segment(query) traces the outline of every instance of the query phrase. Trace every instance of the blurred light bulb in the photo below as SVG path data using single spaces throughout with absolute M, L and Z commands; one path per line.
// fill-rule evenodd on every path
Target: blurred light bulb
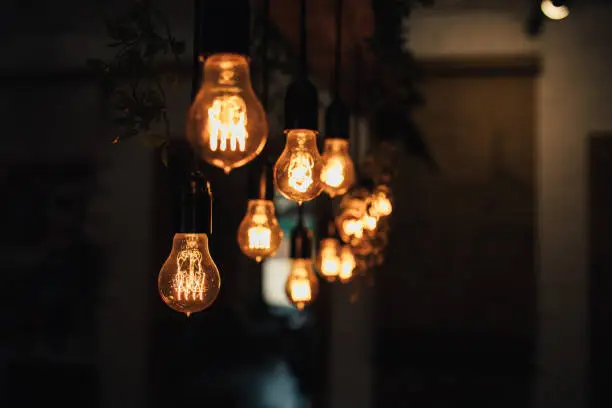
M 362 219 L 363 228 L 369 231 L 373 231 L 376 229 L 377 223 L 377 218 L 374 217 L 367 214 L 366 213 Z
M 302 129 L 287 130 L 287 141 L 284 149 L 277 161 L 274 167 L 274 182 L 279 191 L 283 196 L 300 204 L 303 202 L 311 200 L 319 195 L 323 189 L 323 185 L 320 180 L 322 167 L 322 160 L 319 154 L 316 142 L 316 132 L 312 130 Z
M 340 256 L 340 244 L 336 238 L 326 238 L 321 241 L 317 257 L 316 267 L 319 273 L 323 278 L 330 282 L 335 281 L 340 272 L 341 263 Z
M 355 257 L 350 246 L 344 245 L 341 250 L 340 257 L 341 264 L 340 265 L 340 272 L 338 276 L 339 280 L 343 283 L 349 282 L 355 276 L 354 271 L 355 271 L 356 263 Z
M 369 201 L 368 211 L 367 211 L 370 216 L 377 218 L 382 217 L 389 216 L 392 212 L 393 207 L 391 199 L 391 193 L 389 188 L 385 186 L 378 186 L 374 191 Z
M 285 290 L 288 298 L 299 310 L 303 310 L 305 306 L 309 305 L 315 300 L 318 293 L 318 282 L 312 267 L 312 261 L 309 259 L 300 259 L 293 259 L 290 273 L 287 279 Z
M 554 20 L 561 20 L 565 18 L 569 15 L 569 8 L 565 5 L 555 5 L 552 0 L 543 0 L 541 3 L 541 9 L 544 15 L 548 18 Z
M 246 214 L 241 223 L 238 230 L 237 237 L 238 243 L 242 252 L 247 256 L 254 259 L 259 262 L 264 258 L 274 255 L 280 246 L 282 240 L 283 234 L 275 215 L 274 203 L 269 200 L 256 199 L 249 200 Z
M 158 279 L 158 288 L 163 301 L 173 310 L 184 313 L 188 316 L 192 313 L 204 310 L 214 302 L 220 290 L 220 277 L 219 272 L 209 253 L 207 234 L 185 233 L 178 233 L 174 235 L 172 251 L 162 267 Z
M 325 192 L 332 197 L 346 193 L 355 181 L 355 171 L 354 166 L 348 151 L 348 140 L 342 139 L 326 139 L 323 157 L 323 169 L 321 175 L 321 181 L 323 182 Z
M 363 232 L 365 227 L 363 219 L 352 218 L 348 218 L 342 222 L 341 229 L 345 235 L 359 239 L 363 238 Z
M 256 96 L 251 85 L 248 62 L 244 56 L 236 54 L 215 54 L 206 59 L 204 66 L 204 78 L 201 87 L 188 113 L 187 132 L 188 138 L 192 146 L 202 159 L 228 173 L 234 168 L 241 167 L 253 159 L 262 151 L 267 139 L 268 127 L 265 111 Z

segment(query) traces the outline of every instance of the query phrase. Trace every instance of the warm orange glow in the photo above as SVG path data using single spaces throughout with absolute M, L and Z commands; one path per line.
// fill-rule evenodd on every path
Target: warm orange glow
M 355 237 L 355 238 L 359 239 L 363 237 L 364 223 L 362 219 L 349 218 L 345 220 L 342 224 L 342 230 L 346 235 Z
M 363 226 L 366 230 L 371 231 L 375 230 L 377 225 L 377 220 L 376 218 L 366 214 L 362 219 Z
M 384 186 L 378 186 L 373 193 L 370 199 L 368 210 L 369 215 L 376 218 L 388 216 L 392 213 L 393 208 L 390 196 L 390 191 L 388 187 Z
M 294 129 L 287 132 L 287 141 L 284 149 L 274 166 L 274 182 L 279 192 L 285 197 L 289 199 L 300 203 L 311 200 L 319 195 L 323 189 L 323 185 L 320 180 L 322 168 L 322 160 L 319 154 L 316 142 L 316 132 L 311 130 L 303 129 Z
M 307 153 L 298 152 L 292 156 L 290 161 L 288 173 L 288 180 L 289 186 L 298 192 L 303 193 L 307 191 L 313 183 L 312 172 L 314 165 L 314 161 L 311 155 Z
M 354 271 L 356 267 L 356 261 L 353 253 L 350 246 L 346 245 L 342 247 L 341 254 L 341 263 L 340 272 L 338 276 L 340 281 L 343 283 L 350 281 L 354 276 Z
M 317 269 L 323 278 L 330 282 L 335 280 L 340 272 L 341 261 L 339 255 L 340 245 L 337 239 L 333 238 L 327 238 L 322 240 L 319 249 L 317 256 Z
M 265 113 L 251 86 L 248 62 L 244 56 L 233 54 L 215 54 L 206 59 L 204 66 L 204 78 L 200 89 L 189 111 L 187 126 L 187 135 L 192 146 L 202 159 L 214 166 L 224 169 L 226 173 L 251 161 L 261 152 L 267 140 L 268 126 Z
M 238 150 L 244 153 L 246 146 L 246 141 L 248 134 L 246 127 L 247 122 L 246 113 L 246 106 L 243 99 L 238 96 L 224 96 L 214 100 L 212 105 L 208 111 L 208 127 L 210 148 L 212 152 L 217 150 L 226 151 L 229 140 L 229 148 L 232 152 Z
M 271 242 L 271 231 L 268 227 L 256 226 L 248 229 L 248 233 L 249 249 L 269 249 Z
M 282 241 L 283 233 L 275 216 L 275 211 L 273 202 L 268 200 L 249 200 L 247 212 L 239 227 L 237 235 L 238 243 L 243 253 L 249 257 L 259 261 L 274 254 L 278 249 Z
M 286 283 L 286 293 L 289 300 L 300 310 L 314 301 L 318 293 L 318 282 L 312 270 L 312 261 L 308 259 L 294 259 L 292 262 L 292 267 Z
M 355 180 L 355 173 L 354 166 L 348 151 L 348 141 L 343 139 L 327 139 L 325 142 L 325 150 L 323 156 L 323 169 L 321 175 L 321 180 L 324 185 L 325 192 L 332 197 L 346 193 Z
M 216 298 L 220 288 L 220 276 L 218 270 L 211 257 L 208 248 L 208 242 L 206 234 L 175 234 L 172 251 L 161 269 L 158 280 L 159 293 L 166 304 L 174 310 L 184 313 L 188 316 L 192 313 L 203 310 L 211 305 Z

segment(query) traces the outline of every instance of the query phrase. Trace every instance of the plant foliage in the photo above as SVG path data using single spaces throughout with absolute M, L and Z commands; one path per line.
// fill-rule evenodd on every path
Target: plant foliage
M 170 59 L 170 63 L 178 65 L 180 61 L 180 56 L 185 50 L 185 42 L 177 40 L 172 34 L 167 20 L 162 12 L 156 8 L 151 0 L 133 1 L 125 12 L 118 16 L 105 18 L 106 31 L 111 40 L 107 46 L 114 50 L 114 56 L 110 60 L 96 59 L 88 59 L 87 65 L 100 74 L 105 90 L 109 96 L 114 113 L 114 143 L 138 136 L 150 147 L 162 147 L 169 141 L 171 130 L 167 110 L 166 94 L 162 85 L 169 81 L 159 70 L 159 64 Z

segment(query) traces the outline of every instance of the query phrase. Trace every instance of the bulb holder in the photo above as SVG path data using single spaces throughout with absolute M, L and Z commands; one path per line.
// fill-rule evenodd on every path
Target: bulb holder
M 256 161 L 253 167 L 254 167 L 248 174 L 248 198 L 253 200 L 258 199 L 274 201 L 274 191 L 273 170 L 274 164 L 260 156 Z
M 305 76 L 298 78 L 290 84 L 287 90 L 284 103 L 285 129 L 301 129 L 318 130 L 318 91 L 314 84 Z
M 310 230 L 304 226 L 301 220 L 292 231 L 291 234 L 290 254 L 290 258 L 295 259 L 310 259 L 312 256 L 312 234 Z
M 196 4 L 197 10 L 203 19 L 198 33 L 200 41 L 200 55 L 206 56 L 218 53 L 232 53 L 241 54 L 247 56 L 249 53 L 250 39 L 251 17 L 250 2 L 247 0 L 228 0 L 220 1 L 198 0 Z
M 209 183 L 203 175 L 195 168 L 199 163 L 194 164 L 193 157 L 193 152 L 186 139 L 178 139 L 170 142 L 168 146 L 168 196 L 170 197 L 171 211 L 174 216 L 174 230 L 180 233 L 212 233 L 212 215 L 213 198 Z
M 349 133 L 350 113 L 346 105 L 337 97 L 336 97 L 328 107 L 325 114 L 325 132 L 326 138 L 335 138 L 348 140 L 350 136 Z

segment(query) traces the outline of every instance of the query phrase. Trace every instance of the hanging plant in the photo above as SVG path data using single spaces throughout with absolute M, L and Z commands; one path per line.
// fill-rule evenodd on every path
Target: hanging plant
M 180 56 L 185 50 L 185 42 L 177 39 L 172 35 L 168 22 L 163 12 L 156 8 L 151 0 L 133 1 L 125 12 L 117 16 L 105 18 L 106 31 L 111 40 L 108 46 L 116 52 L 109 60 L 94 58 L 87 60 L 87 65 L 99 74 L 106 94 L 109 98 L 113 112 L 113 144 L 138 136 L 147 146 L 157 148 L 164 147 L 170 138 L 171 130 L 166 95 L 163 84 L 176 83 L 176 78 L 167 73 L 177 71 L 169 68 L 164 74 L 159 69 L 160 63 L 169 63 L 177 69 L 180 64 Z

